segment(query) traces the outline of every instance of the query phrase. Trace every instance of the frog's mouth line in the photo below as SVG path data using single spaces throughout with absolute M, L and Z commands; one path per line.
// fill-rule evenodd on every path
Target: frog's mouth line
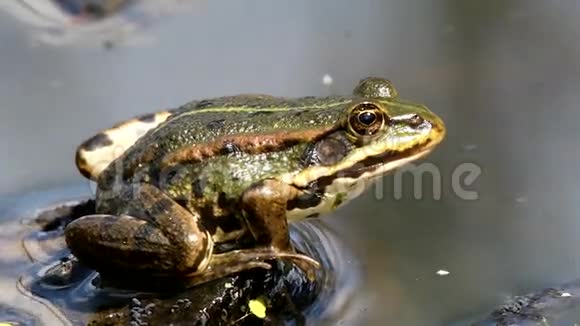
M 326 187 L 333 183 L 334 180 L 344 178 L 358 179 L 365 173 L 370 173 L 370 177 L 374 175 L 386 173 L 409 162 L 414 161 L 430 153 L 439 142 L 431 142 L 428 146 L 424 146 L 431 141 L 428 141 L 402 151 L 391 151 L 380 154 L 381 155 L 370 156 L 350 167 L 336 172 L 330 175 L 321 177 L 312 183 L 321 189 Z
M 358 169 L 359 175 L 356 177 L 359 177 L 366 173 L 370 173 L 373 175 L 379 174 L 383 174 L 393 170 L 407 163 L 414 161 L 427 155 L 433 150 L 434 146 L 430 146 L 430 147 L 420 150 L 415 153 L 407 155 L 403 154 L 403 155 L 398 154 L 392 155 L 383 155 L 383 159 L 384 161 L 370 165 L 366 165 Z

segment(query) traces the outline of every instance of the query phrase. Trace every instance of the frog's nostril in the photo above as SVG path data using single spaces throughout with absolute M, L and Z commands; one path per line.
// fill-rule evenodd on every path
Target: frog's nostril
M 414 127 L 416 127 L 424 123 L 425 121 L 421 116 L 417 114 L 413 114 L 412 116 L 407 119 L 408 124 Z

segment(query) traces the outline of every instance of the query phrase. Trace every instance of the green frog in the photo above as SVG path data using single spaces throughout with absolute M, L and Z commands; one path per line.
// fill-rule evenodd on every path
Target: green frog
M 82 174 L 96 183 L 96 214 L 83 217 L 72 222 L 65 229 L 66 242 L 72 253 L 84 264 L 102 273 L 142 273 L 146 275 L 180 277 L 195 285 L 253 268 L 271 268 L 270 262 L 279 258 L 293 263 L 312 277 L 320 266 L 316 260 L 293 249 L 288 232 L 288 222 L 320 216 L 336 209 L 358 195 L 376 179 L 404 164 L 421 158 L 433 150 L 444 138 L 445 128 L 441 119 L 424 106 L 401 100 L 391 82 L 383 78 L 370 77 L 360 81 L 350 96 L 284 98 L 265 95 L 239 95 L 190 102 L 178 108 L 137 117 L 102 131 L 79 146 L 76 155 L 76 164 Z

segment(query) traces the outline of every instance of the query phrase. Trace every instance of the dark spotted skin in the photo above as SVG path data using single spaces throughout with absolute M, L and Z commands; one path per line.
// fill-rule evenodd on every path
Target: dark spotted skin
M 154 186 L 143 184 L 132 189 L 126 188 L 122 192 L 131 192 L 132 201 L 127 203 L 126 211 L 128 215 L 88 215 L 68 225 L 66 229 L 66 240 L 73 254 L 81 259 L 88 266 L 110 275 L 118 273 L 144 272 L 157 276 L 170 276 L 175 275 L 187 278 L 187 284 L 194 285 L 250 268 L 270 268 L 263 260 L 282 258 L 291 260 L 306 270 L 311 271 L 318 266 L 317 262 L 308 257 L 293 253 L 286 241 L 286 250 L 278 252 L 266 247 L 259 247 L 251 249 L 233 250 L 223 253 L 212 253 L 213 243 L 205 228 L 200 224 L 199 216 L 193 215 Z M 91 246 L 74 245 L 79 241 L 91 243 Z M 155 225 L 146 222 L 147 219 L 155 219 Z M 107 258 L 108 264 L 102 264 L 103 256 Z M 257 198 L 261 206 L 267 205 Z M 276 225 L 276 229 L 288 226 Z M 132 216 L 141 216 L 140 220 Z
M 311 141 L 288 144 L 282 143 L 280 148 L 266 148 L 261 155 L 245 155 L 236 143 L 235 134 L 271 134 L 279 131 L 304 130 L 304 121 L 313 121 L 306 126 L 310 130 L 327 130 L 336 125 L 345 108 L 354 99 L 345 97 L 326 98 L 288 99 L 265 96 L 241 96 L 220 98 L 187 104 L 180 108 L 160 127 L 153 130 L 140 139 L 117 160 L 117 165 L 113 164 L 101 174 L 98 181 L 100 192 L 96 195 L 105 198 L 116 196 L 102 196 L 119 181 L 119 170 L 124 174 L 122 182 L 133 183 L 143 176 L 147 175 L 147 182 L 160 187 L 172 197 L 191 199 L 188 205 L 189 209 L 199 209 L 206 204 L 217 205 L 218 195 L 226 189 L 225 193 L 230 200 L 238 199 L 246 189 L 256 182 L 285 173 L 302 169 L 304 163 L 301 159 Z M 228 135 L 234 135 L 231 141 L 225 142 L 216 153 L 200 162 L 177 164 L 183 175 L 173 181 L 164 180 L 165 170 L 176 168 L 172 166 L 162 166 L 161 162 L 167 157 L 180 149 L 202 145 Z M 118 214 L 117 209 L 121 205 L 115 201 L 98 200 L 98 209 L 109 214 Z M 237 108 L 238 111 L 201 112 L 196 114 L 197 109 L 218 109 L 221 108 Z M 197 181 L 201 176 L 206 180 L 203 192 L 203 202 L 196 200 L 202 192 Z M 263 166 L 250 173 L 243 172 L 244 166 Z M 255 112 L 262 112 L 249 120 L 247 114 Z M 231 216 L 231 212 L 224 212 L 224 216 Z
M 89 179 L 96 180 L 98 176 L 103 169 L 120 155 L 122 151 L 134 144 L 136 140 L 144 135 L 149 130 L 157 126 L 166 120 L 173 113 L 170 109 L 154 113 L 142 115 L 115 125 L 108 129 L 103 131 L 81 144 L 77 149 L 75 157 L 76 164 L 81 174 Z
M 212 131 L 213 132 L 217 131 L 223 128 L 224 126 L 225 119 L 219 119 L 212 121 L 208 122 L 206 126 L 208 130 Z
M 390 84 L 383 80 L 374 80 L 381 85 L 364 85 L 357 88 L 353 96 L 320 98 L 310 97 L 292 99 L 258 95 L 243 95 L 192 102 L 172 111 L 165 121 L 148 131 L 97 175 L 96 211 L 99 215 L 87 216 L 72 222 L 65 230 L 67 244 L 80 261 L 99 271 L 112 273 L 122 271 L 186 277 L 192 285 L 255 267 L 268 268 L 265 260 L 276 258 L 290 259 L 312 277 L 319 264 L 308 256 L 295 253 L 289 241 L 287 214 L 291 211 L 301 213 L 303 218 L 319 216 L 318 207 L 331 201 L 325 196 L 335 180 L 351 176 L 355 179 L 389 161 L 411 156 L 430 144 L 422 141 L 421 130 L 431 130 L 429 125 L 408 122 L 409 113 L 418 112 L 437 123 L 438 119 L 423 107 L 395 102 L 392 97 L 381 98 L 381 94 L 394 94 Z M 359 109 L 364 113 L 368 106 L 389 123 L 390 129 L 370 123 L 368 118 L 352 130 L 353 112 Z M 375 155 L 365 154 L 365 131 L 384 132 L 385 150 Z M 416 143 L 403 143 L 404 148 L 386 148 L 397 139 L 416 139 Z M 146 115 L 136 119 L 142 122 L 157 122 L 155 115 Z M 338 206 L 347 197 L 340 195 L 330 205 Z M 357 161 L 345 160 L 352 153 L 358 155 Z M 86 171 L 95 171 L 87 162 Z M 331 169 L 340 164 L 340 170 Z
M 207 264 L 206 253 L 211 240 L 203 234 L 203 226 L 199 225 L 199 219 L 191 216 L 190 212 L 177 204 L 157 188 L 146 184 L 134 189 L 127 188 L 122 190 L 123 196 L 129 196 L 134 199 L 126 203 L 125 214 L 115 215 L 101 215 L 85 216 L 77 223 L 72 223 L 66 230 L 67 240 L 74 255 L 83 258 L 83 262 L 89 266 L 103 268 L 99 263 L 101 255 L 109 257 L 111 264 L 107 266 L 119 270 L 131 270 L 138 266 L 140 270 L 148 271 L 157 274 L 178 272 L 182 274 L 193 273 L 199 268 L 204 269 Z M 92 247 L 70 245 L 76 242 L 79 238 L 92 244 Z M 156 222 L 154 227 L 151 223 L 143 222 L 148 218 L 154 218 Z M 122 246 L 110 246 L 109 243 L 122 243 Z M 140 220 L 130 216 L 141 216 Z M 131 233 L 131 237 L 126 236 Z M 194 237 L 189 235 L 199 235 Z
M 152 114 L 146 114 L 138 117 L 137 119 L 142 122 L 149 123 L 155 121 L 155 113 L 150 113 Z
M 75 255 L 87 265 L 106 273 L 108 269 L 146 272 L 152 274 L 168 274 L 189 275 L 191 285 L 206 280 L 209 276 L 205 272 L 209 266 L 225 275 L 237 270 L 266 266 L 255 259 L 287 258 L 292 260 L 312 276 L 318 263 L 306 256 L 295 254 L 290 244 L 285 213 L 289 205 L 289 197 L 297 197 L 296 202 L 315 204 L 315 200 L 299 200 L 308 196 L 300 190 L 270 178 L 283 173 L 301 169 L 304 163 L 301 159 L 311 141 L 279 141 L 264 147 L 262 154 L 245 154 L 235 137 L 223 144 L 214 155 L 201 161 L 163 168 L 161 164 L 164 158 L 182 148 L 206 144 L 223 136 L 241 134 L 271 134 L 279 130 L 287 131 L 304 129 L 303 119 L 311 120 L 308 130 L 321 130 L 320 137 L 324 137 L 335 124 L 343 110 L 328 110 L 328 102 L 343 109 L 351 100 L 344 98 L 293 100 L 264 97 L 240 96 L 190 103 L 176 110 L 162 126 L 147 133 L 105 170 L 98 179 L 97 208 L 98 215 L 85 217 L 72 223 L 66 230 L 67 243 Z M 257 248 L 215 253 L 211 248 L 251 237 Z M 224 107 L 246 108 L 239 111 L 192 113 L 198 110 Z M 269 167 L 246 173 L 235 173 L 256 164 Z M 252 113 L 252 124 L 248 118 L 248 111 L 260 110 Z M 142 116 L 139 121 L 151 121 L 147 116 Z
M 98 148 L 105 147 L 105 146 L 109 146 L 114 143 L 113 142 L 107 135 L 103 133 L 99 133 L 88 140 L 84 143 L 84 148 L 88 151 L 92 151 Z
M 121 184 L 137 184 L 144 181 L 159 188 L 173 199 L 183 203 L 187 210 L 202 213 L 201 223 L 210 234 L 217 245 L 247 237 L 249 231 L 247 222 L 241 215 L 240 199 L 248 188 L 257 182 L 291 171 L 303 169 L 302 158 L 310 141 L 288 143 L 282 142 L 280 149 L 267 147 L 261 155 L 242 153 L 235 139 L 224 143 L 214 155 L 199 162 L 174 165 L 166 167 L 162 166 L 163 159 L 183 148 L 198 144 L 206 144 L 220 137 L 239 133 L 272 133 L 280 129 L 287 131 L 304 129 L 302 119 L 313 121 L 310 130 L 322 130 L 324 136 L 328 128 L 335 125 L 343 109 L 329 111 L 327 107 L 315 108 L 326 103 L 338 103 L 342 109 L 350 100 L 343 98 L 330 99 L 290 100 L 266 97 L 267 101 L 244 96 L 204 101 L 201 109 L 227 107 L 242 107 L 247 109 L 237 112 L 213 112 L 190 114 L 200 107 L 198 103 L 192 103 L 178 109 L 164 125 L 145 135 L 116 161 L 122 164 L 120 169 L 114 164 L 103 172 L 98 181 L 97 210 L 102 213 L 114 215 L 126 214 L 127 201 L 114 190 Z M 258 120 L 258 124 L 249 124 L 247 110 L 264 110 L 263 114 L 255 115 L 253 119 Z M 303 113 L 298 117 L 279 108 L 291 108 L 299 105 L 303 107 L 294 109 Z M 287 239 L 278 246 L 280 250 L 288 251 Z M 245 171 L 245 166 L 263 166 L 255 171 Z M 283 226 L 278 232 L 287 238 L 287 227 Z M 225 206 L 219 201 L 221 196 L 232 205 Z M 287 209 L 289 199 L 285 198 L 282 206 Z M 274 129 L 274 122 L 281 124 Z M 194 134 L 190 130 L 202 130 Z M 120 181 L 119 174 L 123 176 Z

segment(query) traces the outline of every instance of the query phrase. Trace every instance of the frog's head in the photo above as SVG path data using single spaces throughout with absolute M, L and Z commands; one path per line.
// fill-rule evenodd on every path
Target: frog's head
M 441 119 L 424 106 L 399 100 L 396 90 L 388 80 L 376 78 L 368 78 L 361 81 L 354 91 L 354 99 L 341 109 L 342 113 L 337 129 L 311 145 L 306 155 L 307 167 L 293 178 L 293 184 L 302 187 L 311 187 L 325 198 L 331 198 L 329 207 L 312 207 L 314 213 L 319 213 L 323 210 L 331 210 L 360 194 L 375 179 L 404 164 L 418 159 L 429 153 L 444 139 L 445 127 Z
M 368 78 L 361 81 L 354 91 L 354 95 L 361 97 L 352 102 L 344 112 L 342 124 L 345 131 L 344 134 L 354 146 L 340 163 L 345 165 L 341 170 L 343 174 L 348 171 L 365 171 L 365 175 L 359 175 L 364 178 L 383 174 L 406 163 L 424 156 L 443 140 L 445 133 L 445 127 L 442 120 L 424 105 L 402 101 L 398 97 L 397 92 L 389 80 L 377 78 Z

